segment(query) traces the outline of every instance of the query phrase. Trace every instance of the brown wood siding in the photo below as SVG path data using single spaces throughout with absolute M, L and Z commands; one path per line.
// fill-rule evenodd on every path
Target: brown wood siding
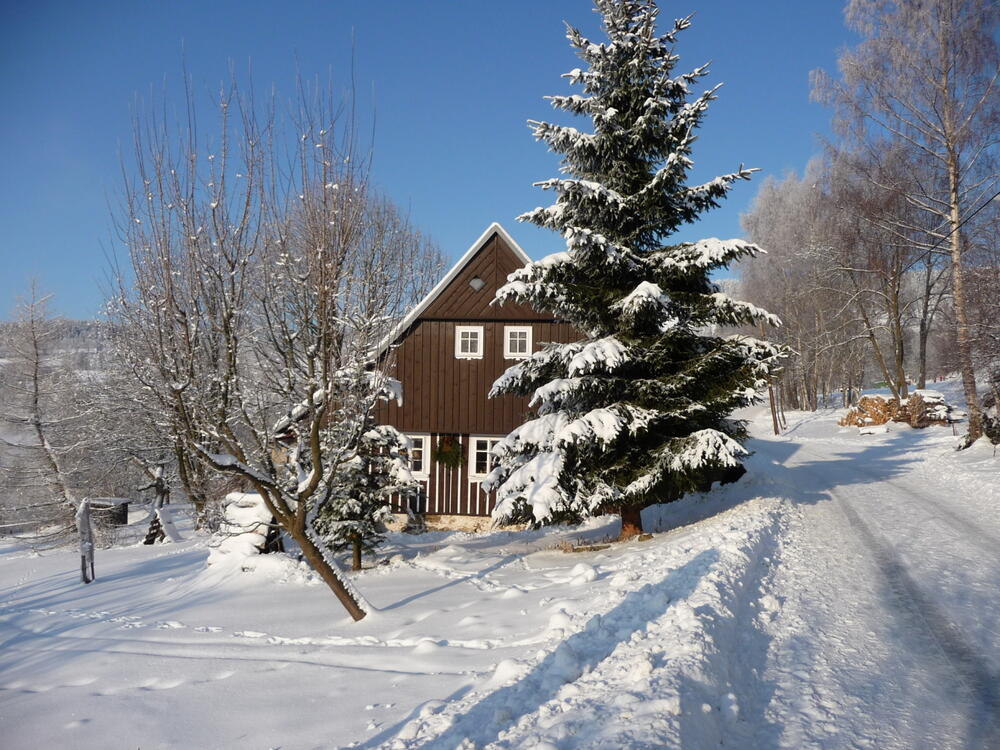
M 448 433 L 433 433 L 430 437 L 428 458 L 428 478 L 419 480 L 419 490 L 406 498 L 395 494 L 390 500 L 394 512 L 405 513 L 407 508 L 413 512 L 428 515 L 459 515 L 490 516 L 496 502 L 495 493 L 486 493 L 480 487 L 481 480 L 470 478 L 471 463 L 470 450 L 473 436 Z M 459 467 L 454 469 L 442 466 L 433 460 L 434 449 L 445 436 L 460 441 L 466 461 Z M 503 437 L 498 434 L 488 437 Z
M 579 334 L 569 324 L 551 321 L 490 321 L 484 320 L 450 321 L 418 320 L 395 352 L 395 365 L 389 369 L 403 385 L 403 405 L 382 403 L 377 420 L 406 432 L 428 432 L 489 435 L 506 434 L 522 423 L 529 410 L 527 397 L 504 396 L 489 400 L 488 395 L 493 383 L 515 361 L 503 357 L 503 325 L 520 324 L 531 325 L 534 351 L 540 350 L 544 342 L 570 342 L 580 339 Z M 484 357 L 480 359 L 457 359 L 454 355 L 455 326 L 468 324 L 484 326 Z
M 423 312 L 420 317 L 424 319 L 472 320 L 479 319 L 514 320 L 538 320 L 551 319 L 551 315 L 538 312 L 530 307 L 509 302 L 501 306 L 490 304 L 494 298 L 496 290 L 506 282 L 507 274 L 525 265 L 498 234 L 494 234 L 470 260 L 451 282 Z M 474 290 L 469 283 L 475 276 L 480 278 L 486 283 L 479 291 Z
M 495 232 L 399 338 L 390 356 L 389 372 L 403 384 L 403 404 L 381 403 L 377 420 L 408 433 L 430 433 L 427 480 L 423 480 L 420 496 L 407 501 L 392 498 L 397 511 L 405 505 L 422 514 L 490 515 L 496 496 L 482 492 L 478 481 L 470 479 L 469 451 L 472 436 L 505 436 L 529 417 L 529 397 L 504 396 L 489 400 L 488 395 L 494 381 L 517 360 L 504 358 L 504 325 L 519 325 L 532 327 L 532 350 L 539 351 L 546 342 L 573 342 L 581 336 L 570 324 L 554 321 L 551 316 L 520 305 L 508 304 L 502 307 L 489 304 L 509 273 L 523 265 L 517 254 Z M 459 359 L 455 357 L 455 328 L 464 325 L 483 326 L 484 357 L 480 359 Z M 432 457 L 439 442 L 446 434 L 460 441 L 466 461 L 454 470 L 440 465 Z M 480 290 L 473 290 L 468 281 L 477 276 L 486 282 Z

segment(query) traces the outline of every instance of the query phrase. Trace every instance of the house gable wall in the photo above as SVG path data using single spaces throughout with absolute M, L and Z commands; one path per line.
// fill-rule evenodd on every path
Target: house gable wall
M 385 402 L 379 405 L 378 420 L 410 434 L 429 434 L 426 478 L 421 479 L 418 495 L 393 500 L 397 509 L 404 505 L 415 512 L 472 515 L 488 515 L 494 506 L 495 496 L 480 489 L 481 478 L 470 474 L 467 456 L 476 436 L 504 436 L 530 418 L 529 397 L 506 396 L 487 398 L 494 381 L 517 360 L 504 357 L 504 326 L 531 326 L 531 351 L 539 351 L 547 342 L 573 342 L 581 337 L 572 326 L 520 304 L 491 305 L 497 289 L 505 283 L 509 273 L 523 266 L 527 259 L 502 228 L 494 224 L 385 341 L 381 350 L 390 358 L 389 372 L 403 384 L 403 403 Z M 483 327 L 483 357 L 456 357 L 456 326 Z M 466 461 L 458 467 L 445 467 L 434 458 L 435 448 L 443 439 L 460 442 Z M 477 291 L 468 283 L 477 277 L 486 282 Z
M 533 330 L 532 351 L 537 351 L 547 342 L 574 341 L 580 337 L 573 328 L 527 306 L 514 304 L 491 305 L 497 289 L 505 282 L 509 273 L 523 266 L 524 262 L 507 243 L 499 231 L 494 231 L 450 281 L 398 338 L 390 371 L 403 385 L 403 406 L 394 402 L 381 405 L 378 419 L 405 432 L 421 432 L 494 435 L 506 434 L 524 422 L 529 409 L 527 397 L 504 396 L 489 400 L 488 395 L 493 383 L 516 360 L 504 358 L 504 325 L 530 325 Z M 461 359 L 455 357 L 455 326 L 471 324 L 484 327 L 484 354 L 483 358 Z M 469 282 L 477 276 L 486 283 L 476 291 Z
M 505 283 L 508 275 L 525 264 L 498 234 L 494 233 L 451 282 L 421 314 L 418 320 L 442 320 L 465 321 L 492 320 L 552 320 L 552 315 L 538 312 L 527 306 L 508 302 L 503 305 L 490 305 L 497 289 Z M 486 284 L 477 291 L 468 283 L 475 277 L 482 279 Z

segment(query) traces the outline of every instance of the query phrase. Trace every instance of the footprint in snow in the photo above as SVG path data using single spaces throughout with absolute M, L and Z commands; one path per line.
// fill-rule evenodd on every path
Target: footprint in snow
M 205 632 L 214 633 L 221 632 L 224 628 L 217 626 L 198 626 L 193 629 L 197 632 Z
M 185 679 L 176 679 L 154 678 L 145 682 L 138 686 L 141 690 L 163 690 L 175 688 L 185 683 Z
M 71 680 L 63 684 L 62 687 L 82 687 L 96 682 L 98 678 L 93 676 L 86 676 Z
M 232 635 L 233 637 L 237 637 L 253 639 L 258 639 L 262 638 L 267 637 L 268 634 L 261 632 L 249 630 L 244 631 L 238 631 Z
M 20 692 L 28 694 L 44 693 L 49 691 L 53 689 L 54 685 L 37 685 L 35 686 L 24 686 L 20 688 Z
M 596 569 L 592 566 L 585 563 L 580 563 L 569 572 L 570 578 L 568 582 L 570 586 L 581 586 L 594 581 L 598 576 Z
M 180 622 L 176 621 L 165 621 L 163 622 L 158 622 L 156 626 L 159 629 L 183 629 L 187 627 L 187 626 Z

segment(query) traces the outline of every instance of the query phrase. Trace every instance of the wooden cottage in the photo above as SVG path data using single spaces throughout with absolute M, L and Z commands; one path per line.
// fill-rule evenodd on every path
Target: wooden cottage
M 490 452 L 495 443 L 527 419 L 529 398 L 506 396 L 488 399 L 492 384 L 510 365 L 540 349 L 544 342 L 569 342 L 580 337 L 570 325 L 520 304 L 491 305 L 497 289 L 505 283 L 508 274 L 531 261 L 501 225 L 494 223 L 484 232 L 437 285 L 395 328 L 382 347 L 394 360 L 389 371 L 403 384 L 403 404 L 385 403 L 380 406 L 379 422 L 394 426 L 413 440 L 412 470 L 422 487 L 418 495 L 405 501 L 413 511 L 423 514 L 484 516 L 490 514 L 496 499 L 479 486 L 494 464 Z

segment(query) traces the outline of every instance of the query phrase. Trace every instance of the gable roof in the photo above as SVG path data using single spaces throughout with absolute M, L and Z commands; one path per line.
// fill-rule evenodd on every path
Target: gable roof
M 483 248 L 496 233 L 523 264 L 531 263 L 531 259 L 505 229 L 498 222 L 493 222 L 468 249 L 449 271 L 433 288 L 392 330 L 380 343 L 377 352 L 380 354 L 412 325 L 440 296 L 470 262 Z

